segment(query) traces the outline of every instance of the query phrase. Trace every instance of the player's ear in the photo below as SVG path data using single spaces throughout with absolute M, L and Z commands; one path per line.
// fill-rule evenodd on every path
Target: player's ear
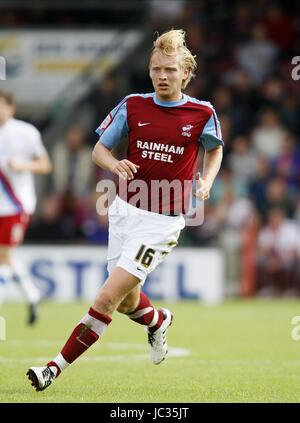
M 16 106 L 15 105 L 11 105 L 10 108 L 11 117 L 12 116 L 14 116 L 16 112 Z
M 189 77 L 190 73 L 190 70 L 187 68 L 185 68 L 183 74 L 182 86 L 184 87 L 186 86 L 186 82 Z
M 188 78 L 190 74 L 190 70 L 187 68 L 185 68 L 184 71 L 184 80 L 185 82 Z

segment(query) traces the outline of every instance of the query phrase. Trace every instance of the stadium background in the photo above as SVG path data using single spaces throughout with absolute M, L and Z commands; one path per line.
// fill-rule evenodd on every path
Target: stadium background
M 105 276 L 105 248 L 107 241 L 107 219 L 96 214 L 96 181 L 112 176 L 92 165 L 91 149 L 97 140 L 94 131 L 114 106 L 128 93 L 153 91 L 148 74 L 148 57 L 155 31 L 161 32 L 171 28 L 183 28 L 187 33 L 188 46 L 197 57 L 198 67 L 197 76 L 185 92 L 189 95 L 212 102 L 220 120 L 225 144 L 223 164 L 205 208 L 205 220 L 203 226 L 186 228 L 182 233 L 179 246 L 167 263 L 151 277 L 144 288 L 155 301 L 190 300 L 192 309 L 210 322 L 202 335 L 204 344 L 218 321 L 225 318 L 226 332 L 234 334 L 236 321 L 243 316 L 239 334 L 244 333 L 244 324 L 253 323 L 240 357 L 255 364 L 249 377 L 254 383 L 256 366 L 259 373 L 261 350 L 247 357 L 246 347 L 252 350 L 258 339 L 267 339 L 274 326 L 265 326 L 266 333 L 257 335 L 255 327 L 281 313 L 283 318 L 273 339 L 275 350 L 283 334 L 288 349 L 292 348 L 296 358 L 296 350 L 290 339 L 290 320 L 296 313 L 298 302 L 287 297 L 298 297 L 300 289 L 300 81 L 292 78 L 293 67 L 292 58 L 299 55 L 300 35 L 300 18 L 298 1 L 278 2 L 265 0 L 243 1 L 144 0 L 78 1 L 2 1 L 0 5 L 0 55 L 6 59 L 6 81 L 0 81 L 0 89 L 12 91 L 17 99 L 17 117 L 31 122 L 40 129 L 54 166 L 51 176 L 37 179 L 39 202 L 24 244 L 18 252 L 26 262 L 36 283 L 48 296 L 60 301 L 90 300 Z M 286 400 L 296 398 L 296 384 L 287 395 L 284 385 L 275 395 L 256 396 L 249 384 L 249 395 L 244 397 L 237 392 L 219 397 L 212 392 L 195 397 L 186 391 L 179 401 L 253 400 Z M 44 305 L 47 332 L 54 314 L 64 316 L 56 302 Z M 233 303 L 232 315 L 227 314 L 232 300 L 246 297 L 274 299 L 270 302 Z M 204 352 L 204 358 L 215 357 L 217 346 L 211 343 Z M 19 305 L 4 306 L 8 317 L 20 312 Z M 201 302 L 220 303 L 213 312 L 201 308 Z M 278 247 L 264 252 L 264 247 L 272 243 L 275 232 L 279 238 Z M 181 318 L 188 314 L 185 301 L 176 305 Z M 13 285 L 8 293 L 11 299 L 20 298 Z M 29 340 L 42 335 L 39 327 L 38 332 L 24 335 Z M 77 305 L 68 309 L 71 317 L 76 318 Z M 123 143 L 117 153 L 121 158 L 127 148 Z M 215 337 L 227 342 L 221 330 Z M 223 356 L 224 360 L 231 357 L 229 349 Z M 18 334 L 18 329 L 13 327 L 10 334 Z M 124 401 L 139 398 L 122 396 Z M 281 350 L 282 358 L 287 356 L 287 350 Z

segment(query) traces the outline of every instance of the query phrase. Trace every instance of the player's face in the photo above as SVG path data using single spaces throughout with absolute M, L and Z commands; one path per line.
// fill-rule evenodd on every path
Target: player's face
M 150 75 L 157 97 L 164 101 L 173 101 L 180 100 L 182 95 L 181 93 L 182 83 L 188 76 L 188 70 L 183 68 L 181 64 L 181 56 L 178 54 L 170 56 L 165 55 L 160 52 L 155 52 L 151 58 L 150 67 Z
M 14 108 L 8 104 L 4 98 L 0 97 L 0 125 L 3 125 L 9 118 L 13 116 L 14 112 Z

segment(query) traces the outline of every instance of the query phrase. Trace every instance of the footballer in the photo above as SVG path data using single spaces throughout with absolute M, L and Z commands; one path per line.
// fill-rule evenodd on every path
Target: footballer
M 119 176 L 120 183 L 117 195 L 109 209 L 108 276 L 87 313 L 78 323 L 58 355 L 42 367 L 31 367 L 26 374 L 37 391 L 44 390 L 72 363 L 102 336 L 111 322 L 115 311 L 125 314 L 133 321 L 146 327 L 153 365 L 158 365 L 165 359 L 167 352 L 167 331 L 173 320 L 172 312 L 167 309 L 156 309 L 141 289 L 148 274 L 158 266 L 176 245 L 181 231 L 185 225 L 186 198 L 190 193 L 190 184 L 196 176 L 197 184 L 196 195 L 203 200 L 208 199 L 212 185 L 221 165 L 223 148 L 220 126 L 215 112 L 211 104 L 188 96 L 182 92 L 194 76 L 196 65 L 195 58 L 187 47 L 184 30 L 171 30 L 156 38 L 150 55 L 149 70 L 154 89 L 153 93 L 128 95 L 109 114 L 97 130 L 99 139 L 93 150 L 93 161 L 100 167 L 106 169 Z M 111 152 L 124 137 L 128 137 L 127 159 L 117 160 Z M 156 197 L 151 190 L 160 181 L 179 182 L 173 191 L 166 196 L 158 189 Z M 196 162 L 200 144 L 205 148 L 204 163 L 201 175 L 196 172 Z M 132 187 L 139 185 L 143 187 L 137 202 L 137 194 Z M 188 189 L 178 189 L 184 185 Z

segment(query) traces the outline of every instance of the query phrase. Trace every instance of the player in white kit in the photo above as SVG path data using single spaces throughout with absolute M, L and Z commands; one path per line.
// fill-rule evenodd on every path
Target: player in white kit
M 0 91 L 0 305 L 5 299 L 6 284 L 11 280 L 17 283 L 23 290 L 26 296 L 29 307 L 28 323 L 33 324 L 37 318 L 37 305 L 40 300 L 40 293 L 29 277 L 24 266 L 12 257 L 12 248 L 22 243 L 28 225 L 36 205 L 36 198 L 33 173 L 46 174 L 51 171 L 51 164 L 47 153 L 43 145 L 39 131 L 33 125 L 14 118 L 15 108 L 15 101 L 11 94 Z

